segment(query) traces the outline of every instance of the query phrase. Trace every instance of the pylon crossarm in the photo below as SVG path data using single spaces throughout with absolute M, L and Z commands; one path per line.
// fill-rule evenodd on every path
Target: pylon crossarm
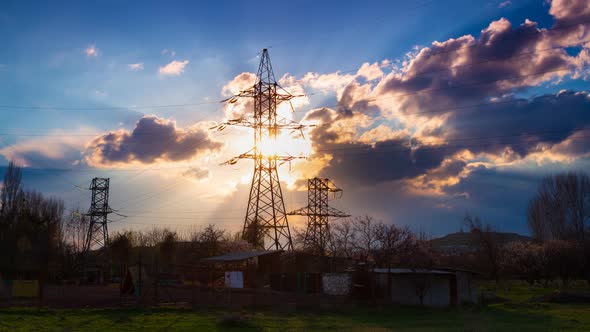
M 309 206 L 305 206 L 305 207 L 300 208 L 287 213 L 287 215 L 293 215 L 308 216 L 309 214 Z
M 232 119 L 209 128 L 211 130 L 223 131 L 227 126 L 234 126 L 251 128 L 255 128 L 259 126 L 259 125 L 254 118 L 240 118 L 236 119 Z M 312 125 L 300 124 L 295 122 L 283 123 L 277 122 L 274 127 L 278 130 L 282 129 L 295 131 L 310 127 L 316 127 L 316 125 L 310 124 Z
M 279 166 L 284 163 L 292 161 L 296 159 L 308 159 L 304 156 L 289 156 L 291 155 L 283 156 L 274 155 L 272 156 L 265 156 L 259 153 L 257 154 L 253 153 L 254 149 L 252 149 L 247 152 L 234 157 L 218 165 L 232 165 L 236 164 L 239 160 L 244 159 L 254 159 L 271 160 L 279 162 Z
M 251 122 L 251 119 L 239 118 L 237 119 L 231 119 L 227 121 L 211 127 L 208 129 L 212 130 L 223 131 L 227 126 L 231 126 L 246 127 L 252 128 L 256 127 L 256 126 L 255 122 Z
M 237 102 L 241 98 L 252 98 L 256 97 L 257 93 L 257 84 L 248 89 L 242 91 L 228 98 L 221 100 L 220 103 L 225 103 L 232 104 Z M 281 94 L 277 93 L 276 98 L 277 103 L 288 101 L 294 98 L 303 97 L 306 95 L 302 94 L 295 95 L 291 94 L 283 88 L 276 84 L 279 88 L 286 92 L 285 94 Z
M 236 103 L 238 99 L 244 97 L 254 97 L 256 92 L 255 90 L 255 86 L 254 86 L 250 88 L 251 89 L 240 91 L 239 93 L 220 101 L 220 103 L 224 103 L 226 102 L 230 104 Z

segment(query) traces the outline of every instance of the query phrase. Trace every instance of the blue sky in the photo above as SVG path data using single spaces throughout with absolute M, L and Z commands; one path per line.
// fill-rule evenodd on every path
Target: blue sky
M 536 58 L 547 63 L 530 69 L 513 58 L 502 58 L 502 53 L 525 52 L 540 55 L 546 47 L 560 47 L 589 39 L 587 10 L 551 14 L 550 9 L 568 8 L 563 1 L 394 1 L 369 1 L 363 4 L 344 1 L 302 1 L 258 7 L 252 1 L 218 1 L 205 4 L 192 1 L 145 2 L 141 1 L 86 3 L 78 1 L 3 1 L 0 5 L 0 100 L 0 108 L 1 163 L 15 157 L 29 169 L 24 172 L 27 187 L 63 197 L 69 207 L 88 205 L 88 194 L 72 185 L 85 186 L 94 175 L 113 177 L 112 205 L 131 217 L 116 223 L 115 228 L 149 227 L 156 224 L 187 225 L 215 222 L 226 227 L 240 229 L 251 166 L 247 161 L 234 168 L 217 166 L 225 158 L 246 149 L 250 135 L 240 130 L 222 134 L 207 132 L 212 144 L 196 146 L 188 158 L 169 158 L 169 151 L 158 151 L 155 159 L 141 159 L 137 154 L 114 160 L 102 153 L 92 155 L 106 144 L 102 135 L 115 131 L 131 132 L 143 116 L 154 116 L 156 129 L 172 123 L 177 130 L 201 130 L 213 121 L 222 121 L 230 112 L 220 101 L 239 83 L 236 78 L 243 72 L 256 72 L 259 50 L 268 47 L 277 78 L 303 80 L 307 73 L 313 73 L 306 82 L 292 87 L 311 94 L 292 116 L 298 121 L 311 116 L 314 109 L 338 104 L 330 115 L 342 124 L 330 129 L 341 137 L 336 141 L 323 141 L 319 132 L 309 132 L 309 142 L 321 161 L 313 166 L 298 165 L 298 173 L 285 171 L 288 209 L 305 203 L 305 193 L 298 184 L 305 176 L 325 175 L 341 183 L 347 194 L 337 205 L 354 215 L 371 214 L 388 222 L 405 223 L 437 235 L 458 229 L 466 210 L 508 231 L 527 232 L 523 211 L 541 176 L 556 171 L 586 169 L 587 151 L 567 145 L 569 137 L 537 137 L 536 147 L 520 151 L 509 142 L 502 151 L 472 147 L 443 154 L 431 153 L 401 156 L 384 152 L 364 166 L 359 158 L 318 156 L 318 147 L 341 145 L 346 148 L 396 143 L 402 132 L 429 146 L 468 137 L 490 137 L 494 131 L 481 123 L 514 122 L 511 134 L 556 128 L 571 134 L 587 125 L 587 105 L 572 94 L 587 91 L 587 43 L 551 58 Z M 517 120 L 505 115 L 481 119 L 469 116 L 413 118 L 407 113 L 444 106 L 448 108 L 519 97 L 528 102 L 539 96 L 548 96 L 571 105 L 577 124 L 555 124 L 549 119 L 561 116 L 551 109 L 533 121 Z M 481 34 L 493 22 L 511 22 L 511 29 L 495 27 L 489 34 L 515 33 L 520 43 L 476 47 L 479 51 L 436 63 L 419 54 L 437 41 L 452 49 L 452 40 L 471 34 L 477 44 Z M 554 70 L 560 75 L 479 89 L 430 94 L 410 100 L 394 97 L 402 93 L 411 94 L 427 86 L 432 89 L 497 79 L 493 72 L 530 77 Z M 438 82 L 428 75 L 429 83 L 412 79 L 412 68 L 440 69 L 459 60 L 475 64 Z M 495 46 L 502 63 L 498 68 L 477 66 L 491 57 L 483 54 Z M 538 23 L 533 44 L 527 44 L 530 33 L 516 28 L 527 19 Z M 369 79 L 356 70 L 364 64 L 382 73 Z M 551 28 L 572 22 L 581 24 L 578 33 Z M 393 98 L 362 109 L 359 99 Z M 188 169 L 196 169 L 206 176 L 194 180 L 182 175 Z M 445 171 L 453 162 L 462 167 L 452 174 Z M 509 106 L 492 111 L 501 115 L 510 112 Z M 557 97 L 559 90 L 570 90 L 572 95 Z M 356 120 L 345 119 L 345 108 Z M 522 128 L 519 121 L 530 122 L 530 127 Z M 190 105 L 150 108 L 142 106 L 181 105 Z M 510 149 L 518 157 L 505 157 Z M 566 65 L 576 69 L 560 72 Z M 362 175 L 362 168 L 375 177 Z

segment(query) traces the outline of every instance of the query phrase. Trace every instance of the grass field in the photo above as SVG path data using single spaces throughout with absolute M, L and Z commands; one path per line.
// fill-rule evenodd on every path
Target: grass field
M 246 317 L 235 328 L 221 322 L 233 321 L 227 318 L 228 314 L 220 311 L 195 311 L 187 309 L 159 308 L 148 311 L 133 309 L 85 309 L 63 310 L 20 308 L 0 309 L 0 331 L 164 331 L 168 330 L 179 331 L 236 330 L 255 331 L 316 331 L 339 330 L 368 331 L 550 331 L 590 331 L 590 304 L 559 304 L 530 302 L 531 298 L 554 290 L 546 288 L 532 288 L 522 283 L 512 283 L 508 286 L 495 287 L 496 294 L 509 302 L 481 306 L 465 307 L 458 309 L 431 309 L 412 307 L 362 308 L 336 313 L 314 313 L 308 312 L 282 313 L 270 311 L 254 312 L 247 311 L 233 316 Z

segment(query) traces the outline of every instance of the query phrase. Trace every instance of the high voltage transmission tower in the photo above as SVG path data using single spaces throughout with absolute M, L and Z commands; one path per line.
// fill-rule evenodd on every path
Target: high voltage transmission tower
M 321 255 L 325 254 L 326 248 L 330 239 L 329 222 L 330 217 L 338 218 L 343 217 L 348 217 L 349 215 L 329 206 L 329 193 L 342 193 L 342 189 L 337 187 L 327 178 L 320 178 L 316 177 L 312 179 L 308 179 L 308 205 L 304 207 L 288 213 L 290 215 L 299 215 L 308 217 L 308 222 L 304 240 L 304 248 L 310 251 Z
M 234 103 L 240 98 L 254 98 L 253 117 L 233 119 L 216 126 L 217 130 L 222 130 L 229 125 L 254 128 L 254 145 L 250 150 L 231 159 L 223 164 L 235 164 L 241 159 L 254 159 L 254 171 L 243 229 L 242 237 L 256 247 L 264 249 L 290 250 L 293 248 L 277 167 L 284 163 L 289 162 L 299 157 L 278 154 L 276 143 L 277 135 L 281 130 L 302 131 L 304 126 L 296 122 L 283 119 L 277 119 L 277 106 L 282 102 L 286 102 L 303 95 L 294 95 L 288 92 L 278 85 L 275 78 L 267 49 L 263 49 L 257 75 L 256 83 L 251 87 L 226 100 L 229 103 Z
M 91 205 L 86 215 L 90 217 L 89 226 L 84 245 L 83 252 L 87 255 L 92 248 L 103 249 L 105 257 L 108 257 L 108 247 L 109 243 L 107 223 L 108 222 L 107 218 L 109 213 L 113 212 L 108 203 L 109 197 L 109 178 L 93 178 L 89 189 L 92 191 L 92 196 Z

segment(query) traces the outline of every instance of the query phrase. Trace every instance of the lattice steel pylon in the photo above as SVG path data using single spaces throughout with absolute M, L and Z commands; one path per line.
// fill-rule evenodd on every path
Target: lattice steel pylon
M 223 163 L 233 165 L 241 159 L 254 159 L 254 171 L 243 229 L 242 237 L 257 248 L 264 249 L 291 250 L 293 246 L 277 168 L 282 164 L 301 157 L 278 154 L 276 143 L 277 134 L 282 130 L 302 131 L 305 126 L 296 122 L 277 119 L 277 105 L 303 95 L 293 95 L 278 85 L 275 78 L 267 49 L 263 49 L 257 75 L 256 83 L 251 87 L 226 100 L 229 103 L 235 103 L 238 98 L 254 98 L 253 117 L 233 119 L 212 128 L 222 130 L 229 126 L 238 126 L 254 128 L 254 145 L 252 149 Z
M 349 215 L 329 206 L 329 193 L 342 193 L 342 189 L 337 187 L 327 178 L 320 178 L 316 177 L 312 179 L 308 179 L 308 205 L 302 208 L 289 212 L 288 215 L 299 215 L 308 217 L 308 222 L 304 240 L 304 248 L 316 254 L 324 255 L 330 238 L 329 219 L 331 217 L 335 218 L 348 217 Z
M 108 214 L 113 212 L 109 205 L 109 178 L 93 178 L 89 189 L 92 191 L 92 196 L 91 205 L 86 215 L 90 217 L 89 226 L 85 241 L 83 252 L 86 254 L 93 248 L 103 249 L 107 254 L 109 242 L 107 222 L 108 224 Z

